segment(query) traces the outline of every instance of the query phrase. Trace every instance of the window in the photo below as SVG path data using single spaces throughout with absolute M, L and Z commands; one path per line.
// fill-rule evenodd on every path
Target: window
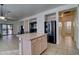
M 59 23 L 59 27 L 62 27 L 62 23 L 60 21 Z
M 67 21 L 66 23 L 65 21 L 65 28 L 67 32 L 71 32 L 71 21 Z
M 6 29 L 7 27 L 7 26 L 3 24 L 2 27 L 2 29 Z
M 0 23 L 0 34 L 2 32 L 1 29 L 2 27 Z
M 12 34 L 12 25 L 7 25 L 8 29 L 8 34 Z
M 0 24 L 0 33 L 2 33 L 2 35 L 7 35 L 12 34 L 13 29 L 13 25 L 11 24 Z
M 67 29 L 71 29 L 71 21 L 67 21 L 69 22 L 65 22 L 67 23 L 65 24 Z

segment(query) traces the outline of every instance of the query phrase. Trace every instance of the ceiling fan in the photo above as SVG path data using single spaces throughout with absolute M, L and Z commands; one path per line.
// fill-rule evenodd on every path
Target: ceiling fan
M 6 11 L 4 8 L 4 4 L 0 4 L 0 20 L 5 21 L 9 21 L 7 20 L 12 21 L 16 18 L 8 17 L 8 13 L 12 12 L 10 11 Z M 6 13 L 7 13 L 7 14 L 6 15 Z

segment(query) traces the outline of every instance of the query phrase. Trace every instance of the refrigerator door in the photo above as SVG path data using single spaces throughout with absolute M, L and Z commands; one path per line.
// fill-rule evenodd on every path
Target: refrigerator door
M 52 33 L 53 39 L 53 43 L 56 44 L 56 21 L 52 21 Z
M 48 35 L 51 35 L 51 22 L 48 22 L 47 25 L 47 30 L 46 28 Z
M 47 26 L 48 30 L 47 29 L 48 36 L 48 42 L 56 44 L 56 21 L 50 21 L 52 22 L 48 22 L 48 28 Z

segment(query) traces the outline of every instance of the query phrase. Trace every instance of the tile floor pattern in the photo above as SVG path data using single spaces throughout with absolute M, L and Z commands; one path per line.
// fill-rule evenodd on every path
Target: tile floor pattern
M 16 50 L 12 50 L 6 51 L 8 50 L 4 51 L 0 51 L 0 55 L 19 55 L 19 50 L 18 49 Z
M 75 44 L 73 40 L 69 37 L 64 38 L 66 39 L 61 39 L 60 44 L 59 45 L 48 43 L 48 47 L 47 50 L 41 55 L 77 55 L 78 54 L 79 56 L 79 49 L 77 49 Z M 19 43 L 18 38 L 13 36 L 8 36 L 7 38 L 5 35 L 3 39 L 0 39 L 0 55 L 19 55 L 19 44 L 18 46 Z
M 19 49 L 19 41 L 17 37 L 15 36 L 10 35 L 6 36 L 3 36 L 2 40 L 0 37 L 0 55 L 11 55 L 14 54 L 12 55 L 16 54 L 20 54 L 18 53 Z
M 48 43 L 48 49 L 41 55 L 79 55 L 79 49 L 77 49 L 77 48 L 74 41 L 69 37 L 64 38 L 66 39 L 62 39 L 60 44 L 59 45 L 53 44 Z

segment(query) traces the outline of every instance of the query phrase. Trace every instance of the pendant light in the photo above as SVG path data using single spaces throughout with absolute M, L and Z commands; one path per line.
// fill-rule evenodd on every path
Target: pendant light
M 5 13 L 4 8 L 4 4 L 0 4 L 0 20 L 5 20 L 6 22 Z

